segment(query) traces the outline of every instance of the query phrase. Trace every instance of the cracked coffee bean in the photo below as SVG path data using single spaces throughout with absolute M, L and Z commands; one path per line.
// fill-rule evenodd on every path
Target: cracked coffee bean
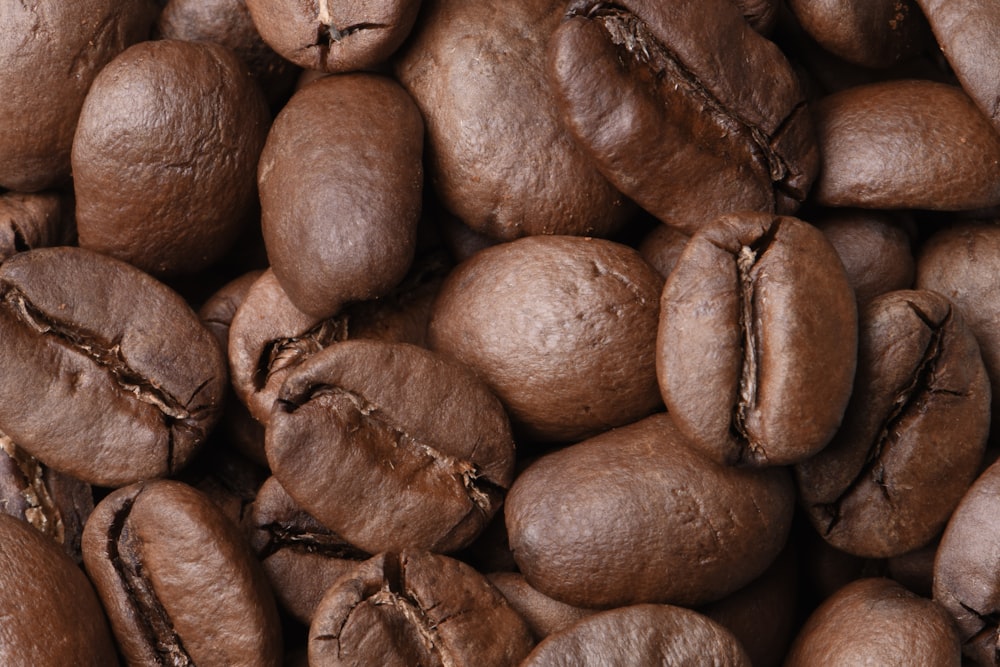
M 38 667 L 57 667 L 63 665 L 77 665 L 81 667 L 107 667 L 119 664 L 107 619 L 92 585 L 77 565 L 49 538 L 26 523 L 0 512 L 0 614 L 4 618 L 0 633 L 0 663 L 11 666 Z
M 532 587 L 561 602 L 580 607 L 605 608 L 647 602 L 693 605 L 718 600 L 746 585 L 763 573 L 784 547 L 790 528 L 795 499 L 791 476 L 782 468 L 752 469 L 723 466 L 700 454 L 675 426 L 670 415 L 661 413 L 546 455 L 528 467 L 515 480 L 504 508 L 510 543 L 518 567 Z
M 725 628 L 697 612 L 678 606 L 643 604 L 623 607 L 593 615 L 562 631 L 549 636 L 535 648 L 522 664 L 523 667 L 553 667 L 572 664 L 581 667 L 594 667 L 661 664 L 665 665 L 710 664 L 716 667 L 750 667 L 752 663 L 737 639 Z
M 448 552 L 467 546 L 483 529 L 499 507 L 514 475 L 514 443 L 503 407 L 482 382 L 466 368 L 415 345 L 348 340 L 318 353 L 286 376 L 266 429 L 266 453 L 274 475 L 292 498 L 320 522 L 357 547 L 371 553 L 409 548 Z
M 939 604 L 911 593 L 890 579 L 868 578 L 856 581 L 841 588 L 812 613 L 796 639 L 784 663 L 785 667 L 813 667 L 819 665 L 834 667 L 854 667 L 858 665 L 878 665 L 888 667 L 958 667 L 962 664 L 960 647 L 953 627 L 945 611 Z
M 309 631 L 309 667 L 380 665 L 387 667 L 426 665 L 430 667 L 457 667 L 487 665 L 502 667 L 519 665 L 534 645 L 530 632 L 524 622 L 486 578 L 465 564 L 447 557 L 418 551 L 405 551 L 398 555 L 381 554 L 361 564 L 329 589 L 321 602 Z
M 159 480 L 120 488 L 99 503 L 85 526 L 83 542 L 84 563 L 108 614 L 120 649 L 128 664 L 186 667 L 219 665 L 280 666 L 282 653 L 281 631 L 274 600 L 263 573 L 240 532 L 204 495 L 179 481 Z
M 368 560 L 372 555 L 355 547 L 320 523 L 295 503 L 273 475 L 261 487 L 251 509 L 248 521 L 251 532 L 251 543 L 267 575 L 279 604 L 296 619 L 307 625 L 311 622 L 316 608 L 325 592 L 336 580 L 356 568 L 359 562 Z
M 691 234 L 724 213 L 741 210 L 786 214 L 794 212 L 806 195 L 820 163 L 811 120 L 793 70 L 777 46 L 753 31 L 732 0 L 691 3 L 656 3 L 645 0 L 625 0 L 616 4 L 592 0 L 573 0 L 549 44 L 549 74 L 565 124 L 602 173 L 626 195 L 662 221 Z M 727 48 L 737 42 L 741 49 Z
M 855 296 L 838 255 L 819 230 L 795 218 L 748 213 L 724 216 L 691 238 L 663 290 L 657 344 L 657 371 L 663 399 L 680 430 L 703 452 L 729 465 L 784 465 L 803 461 L 825 447 L 838 428 L 851 393 L 857 350 L 857 320 Z
M 218 420 L 227 379 L 226 366 L 216 343 L 185 302 L 165 285 L 124 262 L 80 248 L 61 247 L 33 250 L 16 255 L 0 265 L 0 330 L 5 344 L 0 347 L 0 364 L 5 370 L 0 389 L 0 429 L 33 456 L 57 470 L 98 486 L 121 486 L 137 480 L 169 475 L 183 468 Z
M 487 383 L 505 405 L 516 428 L 533 440 L 565 442 L 578 440 L 646 416 L 661 406 L 656 384 L 654 345 L 661 277 L 631 248 L 607 240 L 562 236 L 534 236 L 484 249 L 450 272 L 435 303 L 429 331 L 430 347 L 469 366 Z
M 0 194 L 0 262 L 14 254 L 35 248 L 63 245 L 71 245 L 75 238 L 75 231 L 71 216 L 65 209 L 68 205 L 57 192 L 47 192 L 31 194 L 10 192 Z
M 335 0 L 314 0 L 310 2 L 295 0 L 246 0 L 246 5 L 261 36 L 273 49 L 290 61 L 304 68 L 331 73 L 338 73 L 370 69 L 386 61 L 405 40 L 414 24 L 421 4 L 420 0 L 370 0 L 366 2 L 346 2 Z
M 423 122 L 415 104 L 403 88 L 390 78 L 371 74 L 346 74 L 324 77 L 297 91 L 277 116 L 260 157 L 258 169 L 262 232 L 273 272 L 296 308 L 316 317 L 332 317 L 348 302 L 374 299 L 385 295 L 404 278 L 414 258 L 422 192 Z
M 909 552 L 930 542 L 944 527 L 950 515 L 979 473 L 990 425 L 990 387 L 975 338 L 952 303 L 939 294 L 927 291 L 896 291 L 872 300 L 861 313 L 857 373 L 853 392 L 840 430 L 821 452 L 794 467 L 801 500 L 816 530 L 838 549 L 866 558 L 885 558 Z

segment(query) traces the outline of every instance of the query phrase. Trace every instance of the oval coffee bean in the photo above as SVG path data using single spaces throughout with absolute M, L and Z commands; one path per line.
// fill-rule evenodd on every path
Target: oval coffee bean
M 266 453 L 274 476 L 302 508 L 346 540 L 369 553 L 410 548 L 447 552 L 467 546 L 482 530 L 499 507 L 514 475 L 514 443 L 503 407 L 482 382 L 467 369 L 417 346 L 366 341 L 347 341 L 325 349 L 291 372 L 283 383 L 266 429 Z
M 795 218 L 748 213 L 724 216 L 691 238 L 663 290 L 657 344 L 657 370 L 662 396 L 679 429 L 705 452 L 728 464 L 781 465 L 802 461 L 820 450 L 837 431 L 851 392 L 857 351 L 857 320 L 855 296 L 838 255 L 819 230 Z
M 990 426 L 990 387 L 975 338 L 952 303 L 938 293 L 927 291 L 896 291 L 872 300 L 861 313 L 857 376 L 841 429 L 823 450 L 794 468 L 802 503 L 815 528 L 835 547 L 856 555 L 871 558 L 885 558 L 909 552 L 928 543 L 940 532 L 979 471 Z
M 297 91 L 278 115 L 267 138 L 258 167 L 262 230 L 272 270 L 296 308 L 316 317 L 328 317 L 337 313 L 345 303 L 381 297 L 402 280 L 414 258 L 417 223 L 421 212 L 423 123 L 418 109 L 402 87 L 389 78 L 370 74 L 327 76 Z
M 63 247 L 33 250 L 16 255 L 0 265 L 0 363 L 5 371 L 0 386 L 0 429 L 33 456 L 57 470 L 100 486 L 120 486 L 137 480 L 169 475 L 183 467 L 202 443 L 218 419 L 227 382 L 226 367 L 216 342 L 184 301 L 172 290 L 131 265 L 81 248 Z
M 823 98 L 813 109 L 824 166 L 810 196 L 820 205 L 884 209 L 964 210 L 1000 205 L 1000 136 L 968 96 L 958 87 L 930 81 L 902 80 L 858 86 Z
M 722 466 L 699 453 L 675 426 L 669 414 L 658 414 L 542 457 L 518 476 L 508 496 L 505 511 L 510 544 L 519 569 L 534 588 L 557 600 L 579 607 L 604 608 L 646 602 L 692 605 L 717 600 L 746 585 L 766 570 L 785 545 L 794 507 L 794 492 L 790 476 L 783 468 L 750 469 Z
M 0 512 L 0 602 L 0 612 L 5 620 L 0 626 L 0 663 L 14 667 L 56 667 L 70 665 L 85 667 L 107 667 L 119 664 L 112 636 L 103 610 L 93 587 L 84 574 L 56 543 L 24 522 Z
M 933 601 L 917 596 L 891 580 L 879 578 L 869 578 L 856 581 L 840 589 L 812 613 L 797 637 L 784 663 L 785 667 L 812 667 L 820 665 L 832 667 L 854 667 L 858 665 L 878 665 L 886 667 L 958 667 L 962 664 L 960 647 L 953 627 L 944 609 Z
M 435 304 L 428 336 L 432 349 L 458 359 L 481 376 L 506 406 L 515 425 L 532 438 L 551 441 L 575 441 L 646 416 L 661 406 L 655 379 L 654 338 L 662 279 L 629 247 L 599 239 L 536 236 L 482 250 L 448 275 Z
M 660 220 L 690 234 L 722 214 L 738 210 L 791 214 L 805 197 L 819 165 L 812 125 L 794 71 L 779 49 L 752 29 L 732 0 L 657 3 L 646 0 L 627 0 L 614 4 L 593 0 L 574 0 L 549 44 L 549 74 L 563 118 L 571 133 L 611 183 Z M 759 95 L 761 85 L 767 86 L 768 95 Z
M 504 596 L 514 610 L 520 614 L 527 624 L 536 640 L 542 640 L 547 636 L 565 629 L 580 620 L 595 613 L 594 610 L 571 606 L 553 599 L 534 589 L 526 580 L 522 574 L 514 572 L 496 572 L 487 575 L 488 579 Z
M 67 206 L 56 192 L 30 194 L 7 192 L 0 195 L 0 261 L 20 252 L 34 248 L 72 244 L 76 236 L 71 216 L 64 210 Z
M 487 579 L 464 563 L 444 556 L 416 551 L 405 551 L 398 555 L 381 554 L 363 563 L 329 588 L 320 604 L 310 628 L 308 657 L 310 667 L 381 665 L 387 667 L 409 667 L 416 665 L 478 666 L 515 667 L 535 645 L 525 623 Z
M 130 664 L 183 666 L 240 665 L 281 665 L 282 641 L 277 609 L 263 573 L 238 529 L 201 493 L 181 482 L 159 480 L 121 488 L 101 500 L 85 526 L 83 541 L 84 562 L 108 614 L 122 654 Z
M 553 667 L 572 664 L 581 667 L 627 667 L 631 665 L 665 665 L 710 664 L 716 667 L 750 667 L 751 662 L 737 639 L 720 625 L 699 613 L 678 606 L 643 604 L 619 608 L 593 615 L 558 633 L 551 635 L 538 645 L 522 663 L 523 667 Z

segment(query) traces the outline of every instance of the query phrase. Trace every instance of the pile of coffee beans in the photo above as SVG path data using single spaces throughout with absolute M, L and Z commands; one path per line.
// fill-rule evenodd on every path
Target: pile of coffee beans
M 805 667 L 1000 665 L 1000 462 L 1000 225 L 1000 3 L 990 0 L 204 0 L 21 0 L 0 6 L 0 665 L 19 666 L 414 666 L 689 665 Z

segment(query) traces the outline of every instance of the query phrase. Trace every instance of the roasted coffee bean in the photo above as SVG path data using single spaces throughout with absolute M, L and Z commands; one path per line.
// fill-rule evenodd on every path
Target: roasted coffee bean
M 563 442 L 581 439 L 651 414 L 660 404 L 655 378 L 654 344 L 661 279 L 631 248 L 609 241 L 589 238 L 534 236 L 482 250 L 450 273 L 435 303 L 428 336 L 432 349 L 460 360 L 480 375 L 503 402 L 516 426 L 531 438 Z
M 212 43 L 160 40 L 138 43 L 118 56 L 97 75 L 84 103 L 73 144 L 72 160 L 79 245 L 120 258 L 154 274 L 166 276 L 196 272 L 219 259 L 235 240 L 256 209 L 255 178 L 257 161 L 271 120 L 263 95 L 244 64 L 227 48 Z
M 414 258 L 417 224 L 421 212 L 423 123 L 416 106 L 400 85 L 388 78 L 368 73 L 324 77 L 296 93 L 276 118 L 260 158 L 258 170 L 263 234 L 272 270 L 293 303 L 304 312 L 317 317 L 332 317 L 348 302 L 382 297 L 402 280 Z
M 417 102 L 427 125 L 429 178 L 444 207 L 473 229 L 494 238 L 508 240 L 533 234 L 566 234 L 606 236 L 623 224 L 635 209 L 601 176 L 570 136 L 558 114 L 545 72 L 546 43 L 565 10 L 565 2 L 554 0 L 423 0 L 420 23 L 398 59 L 395 74 Z
M 823 448 L 838 429 L 851 392 L 857 349 L 856 299 L 837 253 L 819 230 L 797 219 L 748 213 L 724 216 L 691 238 L 663 290 L 657 344 L 657 370 L 662 396 L 679 429 L 706 453 L 731 465 L 783 465 L 805 460 Z
M 239 530 L 201 493 L 178 481 L 160 480 L 123 487 L 101 500 L 85 526 L 83 542 L 84 563 L 107 611 L 120 649 L 128 664 L 189 666 L 200 665 L 281 665 L 282 643 L 276 607 L 265 577 Z
M 690 237 L 674 228 L 660 224 L 655 227 L 644 236 L 637 249 L 645 261 L 655 268 L 665 281 L 676 265 Z
M 552 667 L 564 665 L 614 667 L 660 664 L 666 665 L 709 664 L 718 667 L 751 667 L 750 659 L 734 636 L 715 622 L 689 609 L 667 605 L 642 604 L 606 611 L 589 617 L 541 642 L 522 663 L 523 667 Z
M 549 44 L 549 74 L 566 126 L 605 176 L 626 195 L 662 221 L 690 234 L 724 213 L 740 210 L 787 214 L 794 212 L 808 191 L 819 164 L 811 120 L 793 70 L 778 48 L 751 29 L 732 0 L 659 3 L 642 0 L 624 0 L 616 4 L 592 0 L 573 0 Z M 769 91 L 765 97 L 759 93 L 763 85 Z
M 1000 609 L 1000 562 L 998 544 L 997 518 L 1000 514 L 1000 464 L 994 463 L 979 477 L 966 494 L 950 519 L 942 537 L 935 560 L 933 583 L 934 599 L 946 608 L 957 625 L 963 653 L 977 665 L 1000 665 L 998 650 L 998 613 Z
M 962 664 L 960 646 L 954 629 L 944 609 L 936 603 L 913 594 L 891 580 L 879 578 L 867 578 L 852 583 L 839 590 L 811 615 L 796 639 L 784 664 L 788 667 L 811 667 L 819 665 L 834 667 L 853 667 L 864 664 L 891 667 L 957 667 Z
M 249 518 L 252 545 L 265 570 L 279 604 L 295 618 L 308 626 L 324 593 L 337 579 L 353 570 L 359 562 L 369 559 L 372 555 L 355 547 L 328 529 L 297 505 L 273 475 L 261 487 L 252 506 Z
M 803 28 L 823 47 L 848 62 L 872 68 L 886 67 L 917 54 L 934 43 L 927 21 L 914 0 L 790 0 L 788 4 Z
M 789 473 L 782 468 L 750 469 L 723 466 L 700 454 L 675 426 L 669 414 L 658 414 L 542 457 L 516 478 L 505 507 L 510 544 L 520 570 L 532 586 L 552 598 L 575 606 L 603 608 L 646 602 L 692 605 L 718 600 L 751 582 L 767 568 L 786 544 L 794 505 L 794 491 Z
M 1000 5 L 990 0 L 915 0 L 929 21 L 941 49 L 965 90 L 992 124 L 996 131 L 1000 133 L 1000 82 L 996 74 L 1000 69 Z
M 0 511 L 25 521 L 61 546 L 66 553 L 78 563 L 82 563 L 81 542 L 83 527 L 94 506 L 93 492 L 90 485 L 49 468 L 21 449 L 8 436 L 0 435 Z
M 569 605 L 550 598 L 532 587 L 522 574 L 514 572 L 496 572 L 486 575 L 490 582 L 503 594 L 514 610 L 522 616 L 536 641 L 540 641 L 549 635 L 562 630 L 582 619 L 593 614 L 594 610 Z
M 1000 205 L 1000 136 L 968 96 L 960 88 L 930 81 L 904 80 L 859 86 L 825 97 L 813 108 L 823 160 L 823 169 L 811 193 L 815 202 L 821 205 L 884 209 L 964 210 Z
M 285 58 L 305 68 L 327 72 L 346 72 L 368 69 L 385 61 L 403 42 L 412 28 L 421 4 L 420 0 L 382 0 L 359 3 L 339 3 L 329 0 L 305 3 L 294 0 L 246 0 L 246 5 L 263 39 Z
M 780 6 L 780 0 L 733 0 L 751 26 L 760 34 L 767 35 L 772 31 L 777 20 Z
M 876 296 L 895 290 L 910 289 L 913 285 L 915 270 L 915 260 L 912 253 L 910 237 L 898 221 L 898 217 L 885 212 L 856 209 L 830 209 L 810 218 L 810 222 L 819 228 L 834 247 L 843 264 L 859 304 L 864 304 Z
M 107 667 L 119 664 L 108 623 L 93 587 L 84 574 L 53 540 L 43 535 L 26 523 L 0 512 L 0 602 L 0 613 L 5 618 L 0 627 L 0 663 L 14 667 L 56 667 L 70 665 L 85 667 Z
M 266 453 L 274 475 L 299 505 L 340 536 L 369 553 L 410 548 L 447 552 L 467 546 L 482 530 L 499 507 L 514 475 L 514 444 L 502 405 L 470 370 L 414 345 L 349 340 L 324 350 L 291 372 L 283 383 L 266 429 Z
M 426 665 L 431 667 L 489 665 L 502 667 L 518 665 L 535 644 L 524 622 L 486 578 L 465 564 L 444 556 L 415 551 L 405 551 L 398 555 L 381 554 L 361 564 L 329 589 L 320 604 L 309 632 L 309 663 L 311 667 L 350 665 L 381 665 L 388 667 Z
M 853 392 L 840 430 L 823 450 L 794 468 L 802 502 L 815 528 L 837 548 L 869 559 L 896 556 L 923 546 L 938 534 L 979 472 L 990 424 L 990 387 L 975 338 L 956 309 L 945 297 L 933 292 L 904 290 L 886 294 L 871 301 L 861 313 L 857 373 Z
M 156 3 L 151 0 L 82 0 L 74 2 L 41 1 L 8 4 L 0 14 L 0 89 L 0 187 L 26 191 L 37 191 L 69 181 L 71 144 L 84 99 L 97 73 L 118 54 L 132 44 L 147 38 L 157 11 Z
M 0 261 L 20 252 L 34 248 L 71 244 L 76 237 L 71 215 L 65 210 L 66 204 L 58 193 L 50 192 L 31 194 L 8 192 L 0 195 Z
M 115 487 L 143 479 L 168 475 L 182 468 L 198 448 L 218 419 L 227 379 L 225 363 L 215 341 L 188 306 L 175 292 L 131 265 L 84 249 L 64 247 L 39 249 L 18 254 L 0 265 L 0 328 L 4 342 L 0 349 L 0 364 L 5 369 L 0 388 L 0 429 L 28 452 L 47 465 L 93 484 Z

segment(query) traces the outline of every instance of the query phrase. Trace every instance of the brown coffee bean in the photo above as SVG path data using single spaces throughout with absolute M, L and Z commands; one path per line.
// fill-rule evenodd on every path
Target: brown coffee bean
M 940 605 L 911 593 L 898 584 L 888 579 L 868 578 L 851 583 L 838 591 L 813 613 L 799 633 L 784 664 L 788 667 L 812 667 L 818 665 L 833 667 L 853 667 L 864 664 L 891 667 L 957 667 L 962 664 L 960 647 L 953 626 Z
M 977 665 L 1000 665 L 997 649 L 998 626 L 997 615 L 1000 610 L 1000 564 L 996 522 L 1000 512 L 1000 464 L 995 463 L 985 470 L 968 491 L 950 519 L 942 537 L 935 561 L 933 583 L 934 599 L 946 608 L 957 625 L 963 653 Z
M 169 474 L 183 468 L 217 422 L 227 380 L 224 361 L 215 341 L 183 300 L 170 289 L 129 264 L 84 249 L 65 247 L 31 250 L 8 259 L 0 267 L 0 329 L 5 343 L 0 348 L 0 363 L 5 369 L 0 388 L 0 429 L 33 456 L 56 469 L 93 484 L 111 487 Z
M 107 667 L 119 664 L 110 630 L 94 589 L 83 573 L 56 543 L 24 522 L 0 512 L 0 612 L 5 617 L 0 632 L 0 663 L 20 667 L 55 667 L 65 665 L 79 665 L 83 667 Z
M 552 441 L 573 441 L 646 416 L 661 405 L 655 381 L 654 340 L 661 278 L 631 248 L 609 241 L 585 238 L 536 236 L 482 250 L 449 274 L 434 306 L 429 333 L 430 347 L 469 366 L 487 382 L 509 411 L 512 421 L 531 438 Z
M 710 664 L 719 667 L 750 667 L 751 661 L 736 638 L 721 626 L 704 616 L 688 609 L 667 605 L 642 604 L 615 609 L 591 616 L 541 642 L 522 663 L 523 667 L 552 667 L 571 664 L 583 667 L 625 667 L 629 665 L 653 665 Z
M 263 234 L 273 272 L 296 307 L 315 317 L 329 317 L 337 313 L 345 303 L 381 297 L 401 281 L 414 258 L 417 226 L 421 209 L 423 126 L 419 111 L 401 86 L 388 78 L 369 74 L 326 76 L 297 92 L 277 117 L 260 158 L 258 174 Z
M 645 261 L 655 268 L 665 281 L 676 265 L 690 237 L 674 228 L 660 224 L 655 227 L 644 236 L 637 249 Z
M 871 301 L 861 313 L 857 373 L 853 392 L 840 430 L 823 450 L 795 468 L 800 498 L 815 528 L 837 548 L 867 558 L 888 558 L 923 546 L 938 534 L 980 470 L 990 423 L 990 388 L 977 343 L 958 312 L 945 297 L 930 291 L 906 291 L 891 292 Z
M 267 575 L 279 604 L 295 618 L 308 626 L 324 593 L 337 579 L 351 571 L 362 561 L 369 559 L 372 555 L 355 547 L 328 529 L 297 505 L 273 475 L 261 487 L 254 502 L 248 519 L 251 531 L 251 543 Z
M 59 194 L 52 192 L 31 194 L 8 192 L 0 195 L 0 261 L 20 252 L 34 248 L 71 244 L 75 239 L 75 231 L 72 218 L 65 209 L 67 205 Z
M 815 106 L 814 112 L 824 166 L 811 195 L 819 205 L 887 209 L 962 210 L 1000 205 L 1000 180 L 996 177 L 1000 164 L 1000 136 L 972 101 L 960 88 L 930 81 L 907 80 L 886 82 L 855 87 L 826 97 Z
M 819 230 L 797 219 L 749 213 L 724 216 L 692 237 L 663 290 L 657 344 L 657 370 L 662 396 L 679 429 L 707 454 L 732 465 L 782 465 L 804 460 L 825 446 L 839 426 L 851 392 L 857 349 L 856 301 L 837 253 Z
M 1000 69 L 1000 5 L 990 0 L 915 0 L 929 21 L 941 49 L 965 90 L 992 124 L 996 131 L 1000 133 L 1000 83 L 996 74 Z
M 75 2 L 37 2 L 12 4 L 6 7 L 0 20 L 0 70 L 4 73 L 0 80 L 0 187 L 26 191 L 37 191 L 69 181 L 71 147 L 77 122 L 86 94 L 98 72 L 118 54 L 132 44 L 147 38 L 158 9 L 152 0 L 82 0 Z
M 309 663 L 311 667 L 378 665 L 389 667 L 409 667 L 413 665 L 456 666 L 492 665 L 502 667 L 518 665 L 535 644 L 525 623 L 487 579 L 464 563 L 444 556 L 417 551 L 405 551 L 398 555 L 381 554 L 365 562 L 329 588 L 319 606 L 309 631 Z
M 614 5 L 594 0 L 572 1 L 549 46 L 549 74 L 566 126 L 605 176 L 626 195 L 662 221 L 690 234 L 724 213 L 741 210 L 791 214 L 806 195 L 819 165 L 811 121 L 793 70 L 778 48 L 751 29 L 732 0 L 714 0 L 698 3 L 657 3 L 644 0 L 626 0 Z M 768 95 L 759 95 L 760 87 L 767 86 Z
M 560 602 L 543 594 L 531 586 L 522 574 L 514 572 L 497 572 L 486 575 L 488 579 L 504 596 L 514 610 L 522 616 L 536 641 L 540 641 L 549 635 L 567 628 L 578 621 L 593 614 L 594 610 L 577 607 Z
M 396 75 L 417 102 L 427 125 L 428 175 L 444 207 L 474 230 L 504 241 L 533 234 L 567 234 L 605 236 L 621 226 L 634 209 L 598 172 L 570 136 L 558 114 L 545 73 L 545 46 L 564 12 L 566 3 L 555 0 L 422 0 L 421 21 L 397 60 Z
M 256 212 L 255 171 L 270 119 L 266 101 L 245 65 L 229 49 L 213 43 L 160 40 L 136 44 L 110 62 L 95 79 L 83 107 L 73 144 L 72 162 L 80 245 L 111 255 L 158 275 L 193 273 L 215 262 L 235 241 L 247 220 Z
M 734 0 L 735 4 L 739 8 L 750 25 L 758 32 L 763 35 L 769 35 L 777 21 L 780 5 L 780 0 Z
M 262 571 L 235 525 L 223 516 L 203 494 L 182 483 L 167 479 L 126 486 L 112 493 L 99 503 L 85 526 L 83 542 L 84 562 L 108 614 L 121 651 L 129 664 L 170 665 L 281 665 L 282 642 L 275 603 Z
M 365 341 L 347 341 L 323 350 L 290 373 L 283 383 L 266 429 L 266 453 L 275 477 L 299 505 L 340 536 L 369 553 L 410 548 L 447 552 L 465 547 L 478 535 L 498 508 L 513 478 L 514 444 L 502 405 L 468 369 L 416 346 Z
M 742 469 L 719 465 L 695 450 L 666 414 L 658 414 L 542 457 L 516 478 L 505 507 L 510 544 L 521 572 L 532 586 L 552 598 L 578 607 L 605 608 L 643 602 L 661 602 L 686 605 L 701 604 L 724 597 L 752 581 L 767 568 L 783 548 L 790 528 L 795 496 L 789 474 L 784 469 Z
M 790 0 L 788 5 L 803 28 L 823 47 L 848 62 L 872 68 L 885 67 L 914 56 L 934 42 L 927 22 L 914 0 Z

